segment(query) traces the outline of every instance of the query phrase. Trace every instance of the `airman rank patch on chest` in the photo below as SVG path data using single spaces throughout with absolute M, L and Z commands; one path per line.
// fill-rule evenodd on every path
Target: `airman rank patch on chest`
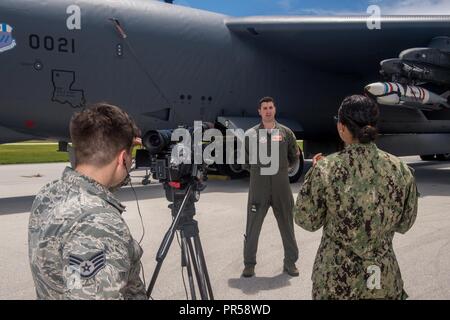
M 92 277 L 98 273 L 101 269 L 105 267 L 106 262 L 106 258 L 104 250 L 93 255 L 90 259 L 86 260 L 74 255 L 69 255 L 69 264 L 71 268 L 77 270 L 82 278 L 87 279 Z

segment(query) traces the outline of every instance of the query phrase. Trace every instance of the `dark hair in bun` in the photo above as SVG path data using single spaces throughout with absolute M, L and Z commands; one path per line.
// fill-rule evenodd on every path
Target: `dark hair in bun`
M 338 112 L 339 122 L 346 126 L 352 134 L 354 138 L 358 139 L 360 143 L 366 144 L 374 141 L 378 136 L 377 124 L 379 116 L 379 108 L 377 103 L 372 99 L 363 95 L 353 95 L 345 98 L 340 107 Z

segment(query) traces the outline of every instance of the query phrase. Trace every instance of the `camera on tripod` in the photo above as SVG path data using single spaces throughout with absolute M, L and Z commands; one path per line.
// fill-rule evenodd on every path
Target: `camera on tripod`
M 142 143 L 146 149 L 137 149 L 136 156 L 136 168 L 149 168 L 154 178 L 164 183 L 174 181 L 178 182 L 183 186 L 193 178 L 197 178 L 200 180 L 206 180 L 206 163 L 202 161 L 200 163 L 196 163 L 195 159 L 201 159 L 203 147 L 202 141 L 199 142 L 194 140 L 195 130 L 205 130 L 206 124 L 199 128 L 187 127 L 180 127 L 174 130 L 150 130 L 142 137 Z M 182 141 L 172 141 L 172 135 L 179 130 L 183 130 L 182 134 L 177 134 L 176 137 L 181 137 Z
M 158 251 L 156 258 L 157 264 L 147 291 L 147 296 L 150 297 L 162 264 L 172 242 L 175 232 L 180 230 L 181 244 L 182 267 L 187 269 L 191 298 L 196 299 L 198 291 L 201 299 L 214 299 L 202 247 L 199 236 L 198 223 L 192 218 L 195 214 L 195 202 L 199 201 L 200 193 L 207 187 L 203 182 L 207 180 L 206 165 L 202 158 L 203 150 L 203 141 L 194 139 L 198 136 L 202 137 L 202 131 L 208 127 L 204 125 L 195 128 L 183 127 L 173 130 L 156 130 L 148 131 L 141 140 L 145 148 L 136 151 L 136 168 L 150 168 L 154 178 L 163 183 L 167 200 L 171 202 L 169 206 L 173 217 L 172 223 L 165 235 Z M 197 289 L 195 288 L 194 275 L 197 281 Z M 176 141 L 177 137 L 181 137 L 181 141 Z

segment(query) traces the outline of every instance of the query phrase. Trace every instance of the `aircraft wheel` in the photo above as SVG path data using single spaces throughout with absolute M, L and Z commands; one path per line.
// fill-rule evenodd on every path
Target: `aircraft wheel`
M 223 165 L 218 165 L 218 169 L 221 174 L 228 176 L 232 179 L 237 179 L 246 177 L 248 175 L 248 171 L 247 171 L 243 168 L 241 164 L 221 164 Z
M 303 172 L 304 164 L 303 152 L 302 151 L 299 157 L 299 161 L 297 161 L 295 165 L 288 171 L 289 179 L 290 183 L 294 183 L 298 181 L 300 178 Z
M 220 174 L 227 176 L 228 176 L 232 179 L 238 179 L 243 178 L 249 175 L 249 172 L 243 168 L 243 165 L 238 163 L 238 157 L 237 144 L 235 141 L 234 146 L 234 163 L 230 164 L 225 163 L 223 164 L 219 164 L 218 163 L 217 168 Z M 228 159 L 227 158 L 227 147 L 224 143 L 224 160 Z
M 450 153 L 445 153 L 447 154 L 440 154 L 436 155 L 436 159 L 439 161 L 449 161 L 450 159 Z
M 435 155 L 422 155 L 420 156 L 421 160 L 426 161 L 431 161 L 436 160 Z

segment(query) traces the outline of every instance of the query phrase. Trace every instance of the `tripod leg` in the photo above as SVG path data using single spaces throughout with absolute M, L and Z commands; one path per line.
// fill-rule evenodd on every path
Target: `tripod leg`
M 208 290 L 209 296 L 211 300 L 214 300 L 214 298 L 211 285 L 209 276 L 203 251 L 200 239 L 198 233 L 194 238 L 194 244 L 198 253 L 199 253 L 199 257 L 202 268 L 204 272 L 204 279 L 205 279 Z
M 160 270 L 163 262 L 163 260 L 159 260 L 161 261 L 158 261 L 154 272 L 148 288 L 147 291 L 147 297 L 150 298 L 155 284 Z
M 191 241 L 190 237 L 187 241 L 188 246 L 191 256 L 194 268 L 200 293 L 202 300 L 207 300 L 207 295 L 204 276 L 203 269 L 199 259 L 198 251 L 195 251 Z
M 187 246 L 187 241 L 188 241 L 185 236 L 183 231 L 181 231 L 181 250 L 183 262 L 186 263 L 186 266 L 188 274 L 188 278 L 191 294 L 191 296 L 192 300 L 196 300 L 195 286 L 194 284 L 192 271 L 190 259 L 191 259 Z
M 175 216 L 174 214 L 176 209 L 175 205 L 172 205 L 172 214 L 174 218 L 170 227 L 168 231 L 167 231 L 159 248 L 156 259 L 158 263 L 154 272 L 149 286 L 147 290 L 147 297 L 150 298 L 155 283 L 161 267 L 173 240 L 174 235 L 179 223 L 182 211 L 183 211 L 185 206 L 192 191 L 192 185 L 190 185 L 187 190 L 185 196 Z M 165 182 L 165 188 L 168 186 Z

